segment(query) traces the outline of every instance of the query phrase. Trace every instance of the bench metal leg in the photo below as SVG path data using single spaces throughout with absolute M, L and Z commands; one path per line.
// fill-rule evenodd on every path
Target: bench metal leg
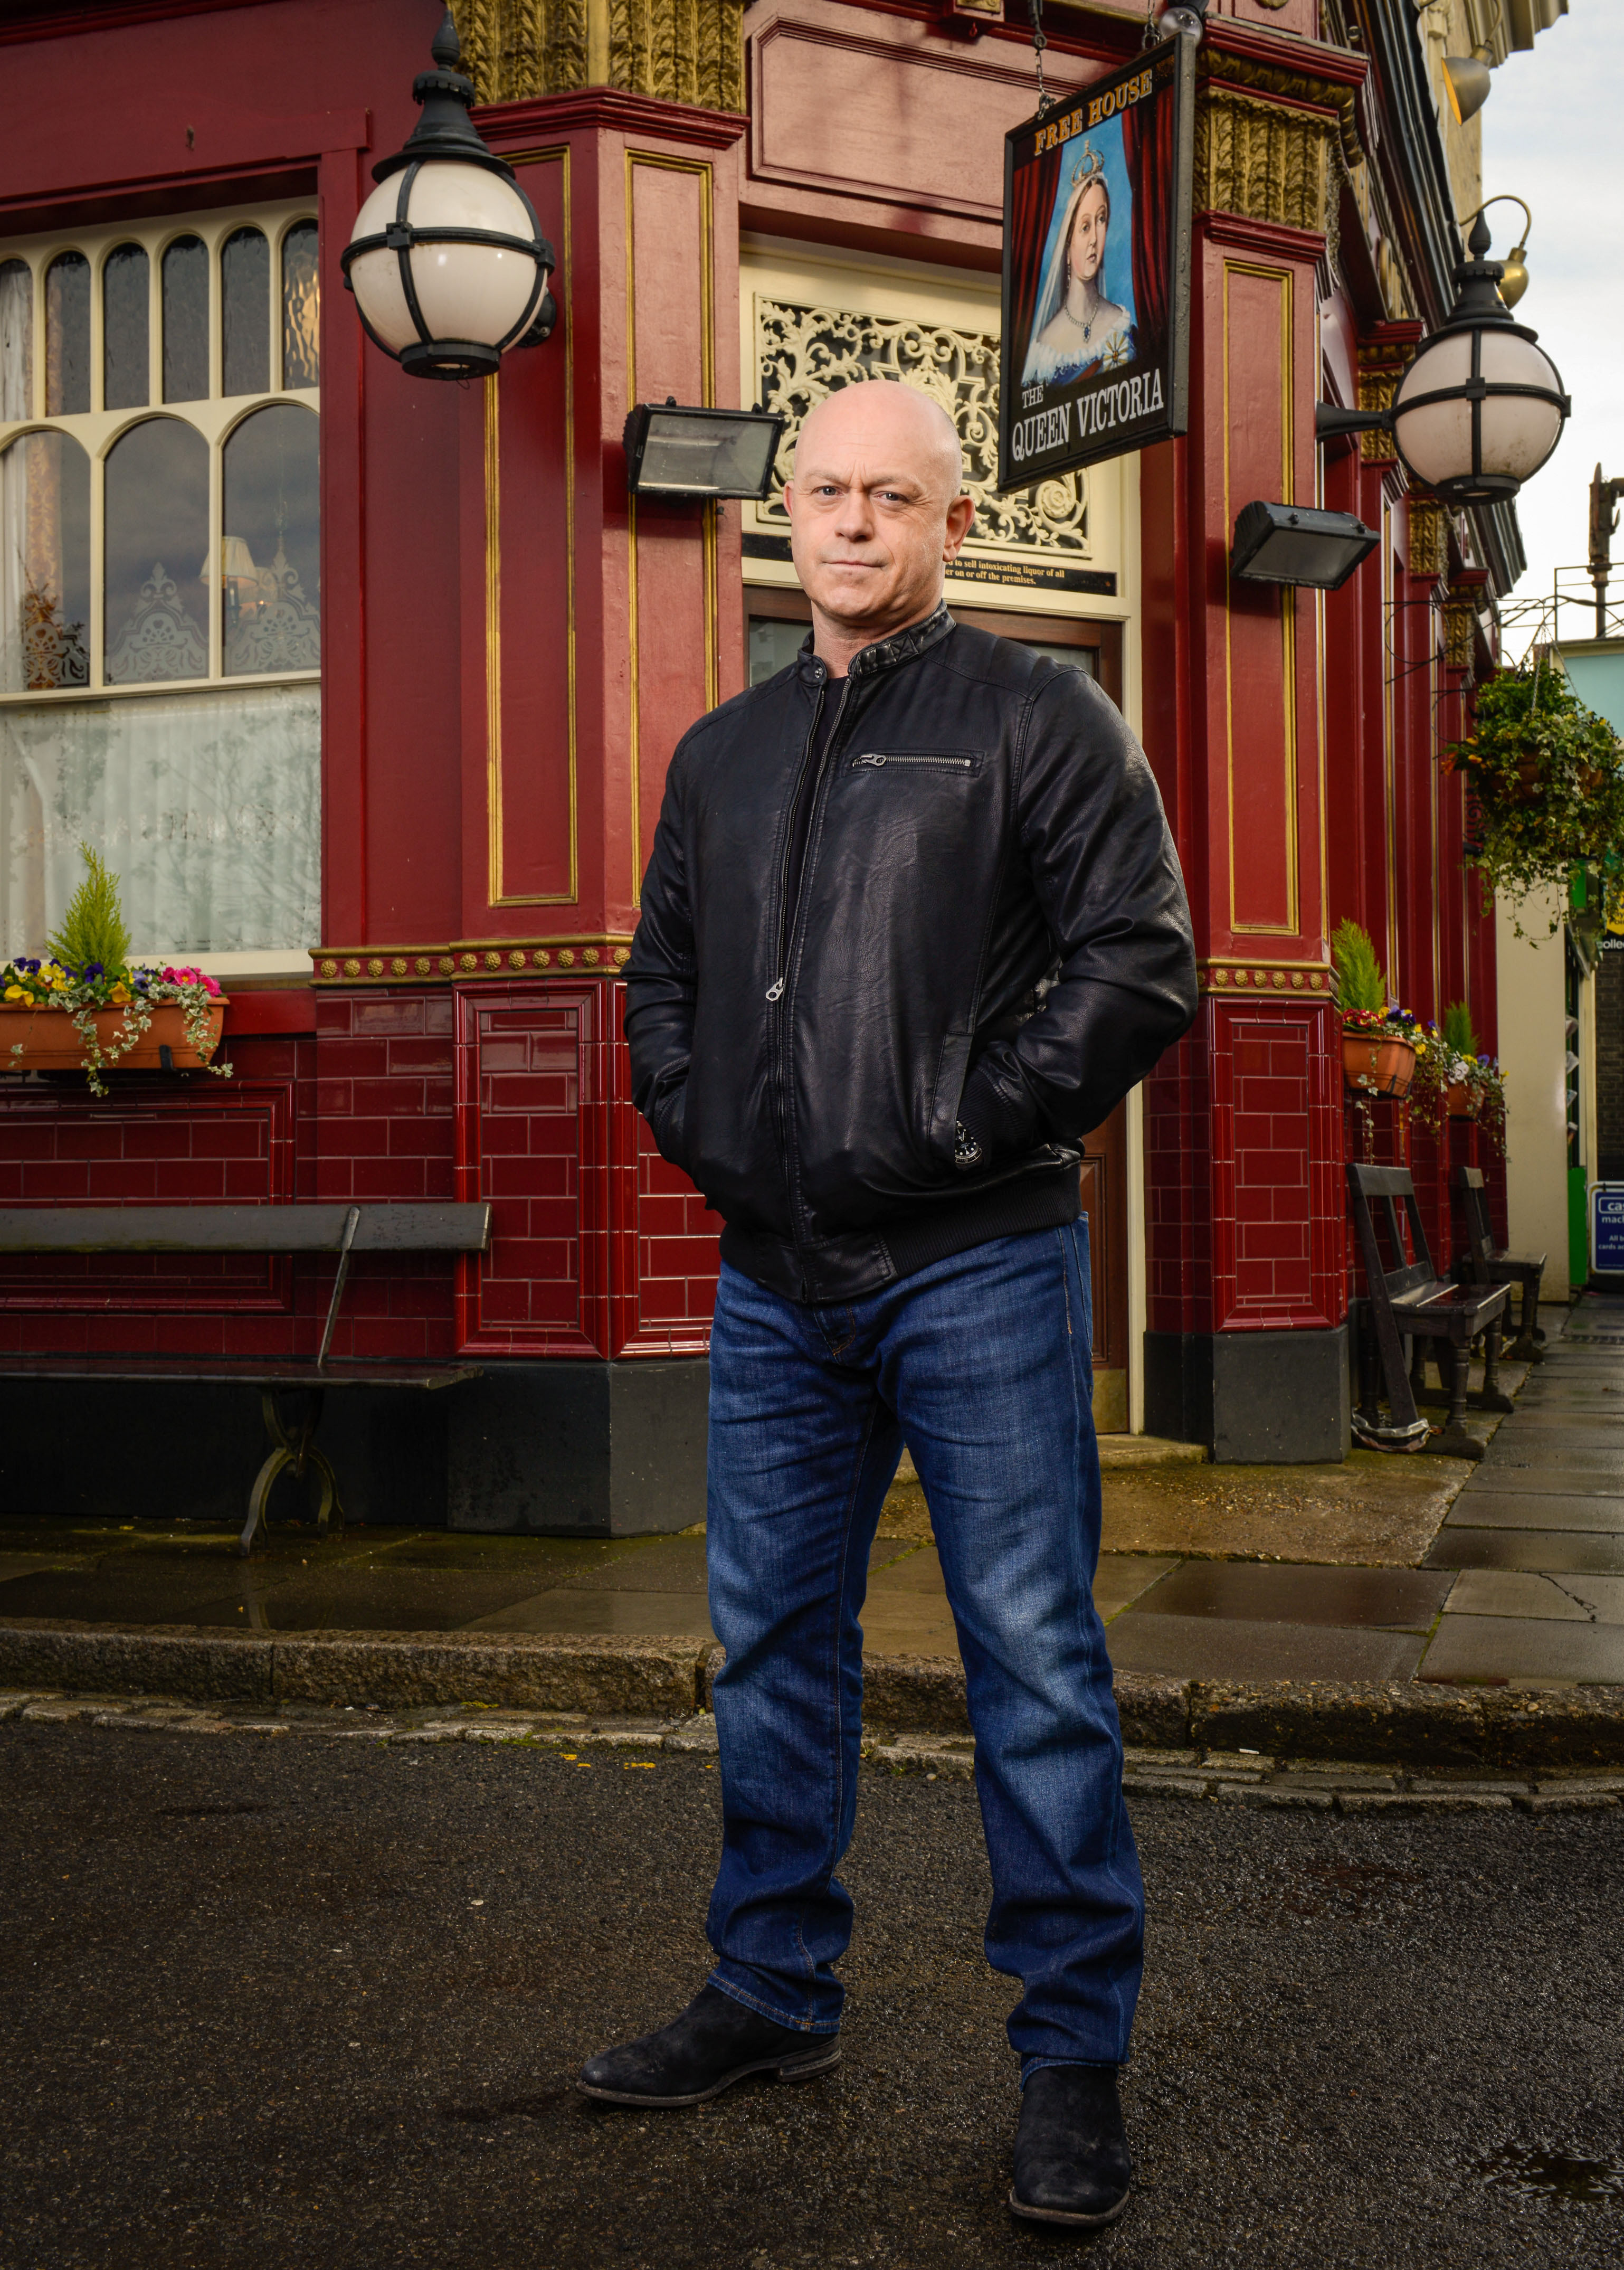
M 258 1529 L 270 1530 L 268 1507 L 271 1489 L 283 1471 L 291 1469 L 297 1479 L 303 1480 L 308 1468 L 319 1479 L 322 1493 L 315 1524 L 320 1536 L 344 1531 L 344 1517 L 333 1467 L 313 1439 L 321 1417 L 323 1398 L 320 1390 L 312 1392 L 303 1420 L 291 1422 L 284 1418 L 276 1390 L 262 1392 L 262 1413 L 273 1447 L 260 1470 L 250 1495 L 248 1518 L 238 1546 L 241 1557 L 248 1557 Z
M 1518 1336 L 1507 1347 L 1505 1353 L 1510 1360 L 1531 1362 L 1544 1361 L 1546 1350 L 1540 1344 L 1546 1338 L 1537 1323 L 1539 1284 L 1525 1276 L 1523 1281 Z

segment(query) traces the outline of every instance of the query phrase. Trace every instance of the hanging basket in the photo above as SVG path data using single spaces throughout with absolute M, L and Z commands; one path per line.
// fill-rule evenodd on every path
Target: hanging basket
M 1413 1076 L 1416 1057 L 1415 1048 L 1406 1040 L 1383 1031 L 1355 1033 L 1345 1029 L 1342 1037 L 1345 1083 L 1353 1092 L 1368 1096 L 1379 1095 L 1402 1099 L 1408 1094 Z
M 1444 1101 L 1448 1117 L 1457 1119 L 1476 1119 L 1479 1109 L 1479 1096 L 1468 1081 L 1449 1082 L 1444 1087 Z
M 207 1050 L 200 1055 L 187 1036 L 185 1008 L 175 1001 L 153 1006 L 146 1030 L 128 1053 L 119 1053 L 125 1034 L 125 1011 L 116 1007 L 93 1012 L 94 1027 L 108 1070 L 181 1071 L 204 1069 L 219 1047 L 226 999 L 222 995 L 211 1003 L 207 1014 Z M 86 1042 L 70 1012 L 63 1009 L 7 1005 L 0 1009 L 0 1072 L 82 1072 L 86 1065 Z

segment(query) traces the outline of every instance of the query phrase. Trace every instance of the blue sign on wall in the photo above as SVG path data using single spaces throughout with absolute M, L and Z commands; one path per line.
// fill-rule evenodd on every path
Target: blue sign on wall
M 1602 1184 L 1591 1188 L 1591 1235 L 1592 1265 L 1598 1272 L 1624 1273 L 1624 1184 Z

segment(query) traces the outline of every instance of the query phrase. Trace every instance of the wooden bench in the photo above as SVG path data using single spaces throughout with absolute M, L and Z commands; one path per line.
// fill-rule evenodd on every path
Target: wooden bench
M 490 1205 L 480 1203 L 398 1202 L 174 1206 L 28 1207 L 0 1209 L 0 1254 L 334 1254 L 338 1262 L 318 1353 L 314 1359 L 269 1360 L 130 1355 L 23 1356 L 6 1359 L 6 1376 L 56 1379 L 108 1379 L 206 1384 L 239 1382 L 258 1387 L 271 1448 L 253 1487 L 238 1552 L 247 1557 L 261 1524 L 269 1529 L 268 1503 L 273 1484 L 285 1469 L 302 1480 L 308 1471 L 321 1484 L 318 1531 L 343 1530 L 344 1517 L 334 1469 L 314 1439 L 328 1388 L 404 1386 L 434 1391 L 478 1376 L 480 1367 L 448 1361 L 330 1361 L 329 1354 L 352 1257 L 356 1253 L 479 1252 L 489 1245 Z M 309 1397 L 301 1414 L 285 1413 L 282 1400 L 295 1389 Z
M 1485 1383 L 1476 1399 L 1481 1408 L 1506 1412 L 1514 1406 L 1497 1384 L 1501 1328 L 1513 1289 L 1510 1284 L 1458 1286 L 1435 1275 L 1410 1172 L 1394 1166 L 1347 1165 L 1351 1199 L 1368 1292 L 1358 1309 L 1361 1398 L 1354 1430 L 1368 1446 L 1387 1450 L 1422 1450 L 1476 1460 L 1486 1447 L 1466 1430 L 1470 1354 L 1472 1341 L 1482 1333 L 1485 1344 Z M 1427 1344 L 1437 1343 L 1436 1362 L 1449 1397 L 1446 1428 L 1434 1435 L 1417 1410 L 1416 1388 L 1423 1387 Z M 1378 1394 L 1384 1384 L 1390 1408 L 1389 1421 L 1380 1420 Z M 1377 1213 L 1385 1228 L 1391 1265 L 1382 1254 Z M 1405 1341 L 1413 1347 L 1413 1366 L 1406 1361 Z M 1410 1229 L 1407 1250 L 1400 1206 Z
M 1505 1282 L 1522 1287 L 1521 1319 L 1518 1337 L 1504 1352 L 1514 1360 L 1543 1361 L 1545 1333 L 1538 1326 L 1538 1308 L 1546 1255 L 1515 1254 L 1495 1246 L 1489 1219 L 1484 1175 L 1479 1169 L 1463 1164 L 1458 1172 L 1466 1228 L 1466 1249 L 1454 1268 L 1457 1283 L 1481 1286 Z

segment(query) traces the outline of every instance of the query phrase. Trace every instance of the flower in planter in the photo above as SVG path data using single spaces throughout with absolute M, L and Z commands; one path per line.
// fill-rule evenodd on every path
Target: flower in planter
M 89 846 L 81 846 L 88 872 L 44 958 L 19 957 L 0 970 L 0 996 L 8 1008 L 63 1012 L 69 1017 L 85 1049 L 83 1064 L 93 1094 L 106 1095 L 102 1072 L 130 1055 L 145 1036 L 159 1008 L 179 1007 L 187 1047 L 210 1072 L 231 1077 L 231 1063 L 218 1060 L 216 1005 L 222 997 L 218 983 L 196 968 L 132 968 L 115 879 Z M 104 1035 L 97 1014 L 119 1012 L 117 1025 Z M 9 1051 L 11 1064 L 25 1054 L 26 1043 L 19 1042 Z

